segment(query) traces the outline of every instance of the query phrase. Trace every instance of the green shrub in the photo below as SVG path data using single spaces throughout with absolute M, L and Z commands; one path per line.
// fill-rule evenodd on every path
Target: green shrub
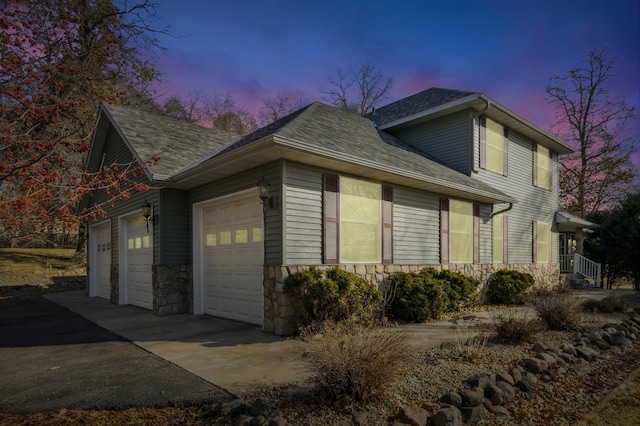
M 433 268 L 426 268 L 432 270 L 432 272 L 439 280 L 443 281 L 443 287 L 449 299 L 449 306 L 448 311 L 453 311 L 458 310 L 461 306 L 465 306 L 473 304 L 477 302 L 479 281 L 472 277 L 467 276 L 460 273 L 447 270 L 437 271 Z
M 489 282 L 489 288 L 488 293 L 492 303 L 501 304 L 524 304 L 526 300 L 526 292 L 534 285 L 534 279 L 531 274 L 510 270 L 500 270 L 495 273 Z
M 317 322 L 346 320 L 358 322 L 367 322 L 373 318 L 373 313 L 381 299 L 381 294 L 373 284 L 358 276 L 335 267 L 328 270 L 324 273 L 315 266 L 291 275 L 285 279 L 284 286 L 285 293 L 292 297 L 299 326 L 307 326 Z
M 438 271 L 434 268 L 428 267 L 418 272 L 397 272 L 390 276 L 391 286 L 395 295 L 387 308 L 388 315 L 401 321 L 416 322 L 422 322 L 432 319 L 438 319 L 443 313 L 457 311 L 461 306 L 473 303 L 477 300 L 477 289 L 479 282 L 472 277 L 468 277 L 460 273 L 448 271 Z
M 562 294 L 546 294 L 534 298 L 532 302 L 536 309 L 538 317 L 547 328 L 551 330 L 576 330 L 581 323 L 581 315 L 580 317 L 581 308 L 575 299 L 570 296 Z
M 390 384 L 400 381 L 415 363 L 415 358 L 404 332 L 387 328 L 373 328 L 344 322 L 340 323 L 326 322 L 313 327 L 302 329 L 300 336 L 303 345 L 298 346 L 303 360 L 315 374 L 315 381 L 335 400 L 345 399 L 365 403 L 382 400 L 391 388 Z
M 396 272 L 390 276 L 391 283 L 396 287 L 396 294 L 388 310 L 390 316 L 402 321 L 415 322 L 422 322 L 440 317 L 444 313 L 449 305 L 449 299 L 443 288 L 442 283 L 430 274 L 426 273 L 412 273 Z

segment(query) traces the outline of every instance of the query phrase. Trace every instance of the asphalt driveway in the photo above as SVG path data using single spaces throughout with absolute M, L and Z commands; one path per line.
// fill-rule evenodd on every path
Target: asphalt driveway
M 159 406 L 174 403 L 190 404 L 223 401 L 232 398 L 229 393 L 199 377 L 138 347 L 132 343 L 59 305 L 42 297 L 34 300 L 0 301 L 0 412 L 19 413 L 55 410 L 63 407 L 69 409 L 118 409 L 137 406 Z

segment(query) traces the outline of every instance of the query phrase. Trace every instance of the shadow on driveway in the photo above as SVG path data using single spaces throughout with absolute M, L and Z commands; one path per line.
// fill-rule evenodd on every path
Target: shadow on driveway
M 230 399 L 231 395 L 218 387 L 138 347 L 121 337 L 46 299 L 38 299 L 0 302 L 0 403 L 0 411 L 15 413 L 46 411 L 62 408 L 75 409 L 119 409 L 136 406 L 162 406 L 174 403 L 192 404 L 218 402 Z

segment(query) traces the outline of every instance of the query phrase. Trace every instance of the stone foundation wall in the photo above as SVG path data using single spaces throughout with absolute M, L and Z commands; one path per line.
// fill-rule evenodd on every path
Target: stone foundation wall
M 179 314 L 193 313 L 193 282 L 192 269 L 191 265 L 153 265 L 152 270 L 153 300 L 153 314 L 160 316 Z
M 110 302 L 113 304 L 119 304 L 119 264 L 111 264 L 110 281 L 110 291 L 111 289 L 110 298 Z
M 477 279 L 481 283 L 480 290 L 482 297 L 486 293 L 488 281 L 493 274 L 500 269 L 515 270 L 531 274 L 535 279 L 536 287 L 557 287 L 560 283 L 559 264 L 461 264 L 439 265 L 396 265 L 358 264 L 356 265 L 337 265 L 342 269 L 356 274 L 377 285 L 379 289 L 384 289 L 389 275 L 398 272 L 417 272 L 426 267 L 433 267 L 438 270 L 451 270 Z M 304 266 L 269 266 L 264 268 L 263 275 L 264 301 L 264 316 L 263 327 L 264 331 L 284 336 L 290 335 L 296 332 L 295 311 L 290 299 L 284 292 L 284 281 L 287 277 L 313 265 L 306 265 Z M 334 266 L 332 265 L 314 265 L 323 271 Z

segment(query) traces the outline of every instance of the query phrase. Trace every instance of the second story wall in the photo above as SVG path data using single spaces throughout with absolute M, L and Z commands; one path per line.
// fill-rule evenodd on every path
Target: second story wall
M 404 129 L 391 132 L 397 137 L 424 152 L 453 169 L 468 175 L 470 174 L 472 158 L 472 151 L 473 123 L 470 109 L 439 118 Z

